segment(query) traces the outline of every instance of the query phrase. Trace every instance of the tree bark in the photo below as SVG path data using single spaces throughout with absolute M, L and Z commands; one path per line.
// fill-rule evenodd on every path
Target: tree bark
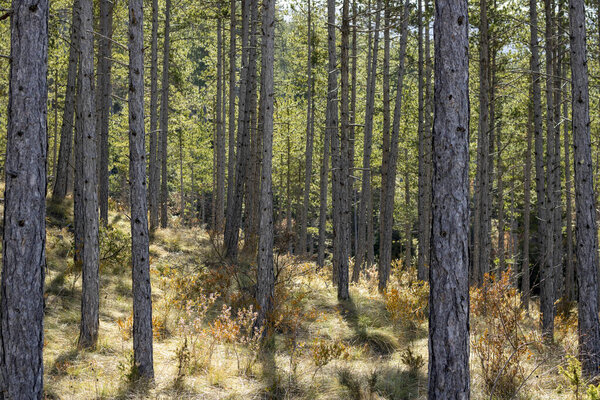
M 73 137 L 73 125 L 75 110 L 76 87 L 78 70 L 79 52 L 79 29 L 80 23 L 79 18 L 80 0 L 74 0 L 73 5 L 70 38 L 70 42 L 64 105 L 61 128 L 59 154 L 52 198 L 53 202 L 61 202 L 67 194 L 70 158 L 71 157 Z
M 13 0 L 10 30 L 11 43 L 8 106 L 7 116 L 8 122 L 5 169 L 4 228 L 2 252 L 3 265 L 0 290 L 0 399 L 43 399 L 44 298 L 45 244 L 45 217 L 47 138 L 47 89 L 48 19 L 49 7 L 47 1 Z
M 407 0 L 404 5 L 402 16 L 401 35 L 399 55 L 399 63 L 397 75 L 397 83 L 393 123 L 391 135 L 389 143 L 389 153 L 387 159 L 387 165 L 385 171 L 382 164 L 382 173 L 386 175 L 382 183 L 380 218 L 381 222 L 380 229 L 380 251 L 379 290 L 385 290 L 391 269 L 393 227 L 394 223 L 393 217 L 394 211 L 395 188 L 398 154 L 400 123 L 402 112 L 403 81 L 405 72 L 405 56 L 407 44 L 409 12 L 409 4 Z
M 525 158 L 524 183 L 524 199 L 523 222 L 524 229 L 523 232 L 523 257 L 521 271 L 521 296 L 524 309 L 528 312 L 529 308 L 530 292 L 530 222 L 531 188 L 531 158 L 533 129 L 533 104 L 530 102 L 528 106 L 527 142 Z
M 105 227 L 108 222 L 108 208 L 109 186 L 108 164 L 109 148 L 109 124 L 111 97 L 111 71 L 112 63 L 111 59 L 112 47 L 113 17 L 113 3 L 109 0 L 100 0 L 99 10 L 100 14 L 100 34 L 98 40 L 98 47 L 96 101 L 96 136 L 98 139 L 99 155 L 98 172 L 98 194 L 100 215 L 100 219 Z
M 263 0 L 262 25 L 262 56 L 261 79 L 261 101 L 262 141 L 263 147 L 260 206 L 260 217 L 257 289 L 258 317 L 256 323 L 260 326 L 265 321 L 267 314 L 272 308 L 274 288 L 273 253 L 273 208 L 272 175 L 273 120 L 274 86 L 274 73 L 273 69 L 274 59 L 275 0 Z
M 215 218 L 215 224 L 214 229 L 218 232 L 222 232 L 224 225 L 225 180 L 225 137 L 224 122 L 222 118 L 222 111 L 224 99 L 222 96 L 223 76 L 223 71 L 222 32 L 221 27 L 223 19 L 219 17 L 217 24 L 217 76 L 216 115 L 216 141 L 215 145 L 216 153 L 216 192 L 214 208 Z
M 158 159 L 157 155 L 158 151 L 157 129 L 158 125 L 158 23 L 158 0 L 152 0 L 152 19 L 151 54 L 151 66 L 150 79 L 151 83 L 150 96 L 150 134 L 149 153 L 150 157 L 149 164 L 149 182 L 148 189 L 149 195 L 148 200 L 150 219 L 150 230 L 153 231 L 159 226 L 159 197 L 160 175 Z
M 429 400 L 446 399 L 470 399 L 469 367 L 469 336 L 468 215 L 468 203 L 469 181 L 468 176 L 469 154 L 468 41 L 468 3 L 463 0 L 437 0 L 434 27 L 435 77 L 433 144 L 433 195 L 430 280 L 429 349 L 429 373 L 428 396 Z
M 129 87 L 128 106 L 129 112 L 129 163 L 131 220 L 132 256 L 133 321 L 133 338 L 134 360 L 140 376 L 151 380 L 154 376 L 152 343 L 153 337 L 152 314 L 152 305 L 149 258 L 149 240 L 146 189 L 146 158 L 144 116 L 144 68 L 143 45 L 143 0 L 129 0 Z
M 575 192 L 576 210 L 576 241 L 577 277 L 579 293 L 578 329 L 579 333 L 579 355 L 584 373 L 589 377 L 598 376 L 600 363 L 600 332 L 598 314 L 598 251 L 597 226 L 594 201 L 589 108 L 588 77 L 586 49 L 585 6 L 583 0 L 569 0 L 570 44 L 572 84 L 572 123 L 574 147 Z
M 236 77 L 236 0 L 230 0 L 230 27 L 229 60 L 229 110 L 228 133 L 228 152 L 227 175 L 227 219 L 229 219 L 230 208 L 230 204 L 233 200 L 235 189 L 235 167 L 236 163 L 235 148 L 235 130 L 236 126 L 235 119 Z
M 93 88 L 94 70 L 92 29 L 93 7 L 92 0 L 81 0 L 80 51 L 80 87 L 77 111 L 81 129 L 76 133 L 79 138 L 81 147 L 80 159 L 81 165 L 77 167 L 81 172 L 80 180 L 81 200 L 81 256 L 82 279 L 81 318 L 80 332 L 78 344 L 79 348 L 95 348 L 98 337 L 99 315 L 99 258 L 98 225 L 97 172 L 96 166 L 97 158 L 95 120 L 93 115 L 95 111 Z
M 160 149 L 161 179 L 160 202 L 160 224 L 162 228 L 166 228 L 168 223 L 168 176 L 167 172 L 168 150 L 168 123 L 169 101 L 169 70 L 170 48 L 170 29 L 171 7 L 171 0 L 166 0 L 165 11 L 164 41 L 163 46 L 163 63 L 162 78 L 161 99 L 160 122 Z

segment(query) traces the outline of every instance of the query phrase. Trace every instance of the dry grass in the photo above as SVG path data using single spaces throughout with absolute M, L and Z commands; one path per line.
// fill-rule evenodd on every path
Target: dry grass
M 128 399 L 145 398 L 174 399 L 426 399 L 427 347 L 426 324 L 419 325 L 416 332 L 404 332 L 390 317 L 384 300 L 368 282 L 350 288 L 352 301 L 341 304 L 336 300 L 336 291 L 329 281 L 330 271 L 314 272 L 314 265 L 285 260 L 298 272 L 290 275 L 286 292 L 295 302 L 295 308 L 286 312 L 298 313 L 297 321 L 285 321 L 285 328 L 277 329 L 249 371 L 238 370 L 236 354 L 240 347 L 225 343 L 213 343 L 205 338 L 198 341 L 197 352 L 211 354 L 210 359 L 180 372 L 177 352 L 184 342 L 178 323 L 182 311 L 173 305 L 174 294 L 162 272 L 166 270 L 184 277 L 218 264 L 208 236 L 198 228 L 179 228 L 156 231 L 151 245 L 154 315 L 164 323 L 164 332 L 154 342 L 155 381 L 151 384 L 133 385 L 125 379 L 131 360 L 132 341 L 123 327 L 131 313 L 131 283 L 129 266 L 102 272 L 99 345 L 95 351 L 77 351 L 76 346 L 79 318 L 80 280 L 70 265 L 70 234 L 61 224 L 59 214 L 48 228 L 47 310 L 45 324 L 45 382 L 47 398 L 66 399 Z M 559 324 L 561 340 L 555 347 L 534 352 L 524 369 L 533 371 L 520 393 L 523 399 L 569 399 L 569 393 L 558 394 L 558 385 L 565 383 L 556 368 L 573 348 L 574 332 L 570 323 Z M 343 356 L 329 360 L 322 367 L 315 364 L 313 346 L 317 343 L 333 343 L 344 348 Z M 485 399 L 477 363 L 472 364 L 472 399 Z M 204 328 L 217 317 L 224 300 L 224 295 L 210 309 L 204 321 Z M 422 356 L 424 363 L 412 369 L 405 361 L 408 348 L 414 357 Z M 128 220 L 111 213 L 115 228 L 129 232 Z M 534 308 L 526 319 L 527 329 L 536 329 L 538 313 Z M 227 300 L 236 299 L 229 292 Z

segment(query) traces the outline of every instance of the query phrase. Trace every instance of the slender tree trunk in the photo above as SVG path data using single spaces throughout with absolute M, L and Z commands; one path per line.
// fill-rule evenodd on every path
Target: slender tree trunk
M 169 101 L 169 69 L 170 47 L 170 29 L 171 7 L 171 0 L 166 0 L 165 13 L 164 39 L 163 48 L 163 65 L 162 78 L 161 99 L 160 122 L 160 151 L 161 177 L 160 206 L 160 224 L 162 228 L 166 228 L 168 223 L 168 176 L 167 172 L 168 150 L 168 123 Z
M 578 330 L 579 334 L 579 355 L 584 373 L 589 377 L 596 377 L 600 370 L 600 332 L 598 314 L 598 240 L 593 188 L 594 188 L 591 149 L 587 60 L 586 51 L 585 6 L 583 0 L 569 0 L 571 70 L 572 76 L 572 111 L 574 151 L 576 218 L 576 242 L 577 276 L 579 292 Z
M 159 197 L 160 175 L 158 157 L 159 150 L 158 145 L 157 131 L 158 125 L 158 24 L 158 0 L 152 0 L 152 25 L 151 48 L 151 66 L 150 79 L 151 83 L 150 96 L 150 133 L 149 154 L 150 158 L 149 163 L 149 183 L 148 187 L 149 197 L 150 231 L 154 231 L 159 225 Z
M 573 256 L 573 228 L 572 191 L 572 178 L 571 171 L 570 150 L 571 142 L 569 138 L 569 124 L 564 122 L 564 156 L 565 178 L 566 212 L 566 254 L 565 295 L 567 300 L 572 302 L 576 300 L 575 285 L 575 268 Z M 568 110 L 567 93 L 565 88 L 563 107 L 563 117 L 568 120 Z M 563 70 L 563 77 L 566 78 L 566 66 Z
M 529 308 L 530 292 L 530 256 L 529 252 L 530 246 L 530 215 L 531 193 L 531 158 L 533 129 L 533 104 L 530 102 L 528 106 L 527 142 L 527 147 L 525 156 L 524 185 L 524 199 L 523 222 L 524 229 L 523 234 L 523 257 L 521 271 L 521 286 L 522 302 L 525 309 L 528 313 Z
M 427 177 L 426 172 L 425 143 L 424 118 L 424 76 L 423 31 L 423 19 L 422 0 L 418 0 L 417 6 L 418 42 L 418 74 L 417 78 L 418 82 L 418 119 L 417 123 L 418 139 L 418 207 L 419 239 L 419 249 L 417 269 L 418 280 L 426 280 L 427 270 L 427 266 L 425 260 L 425 253 L 430 250 L 424 247 L 425 236 L 429 234 L 426 229 L 427 223 L 427 216 L 424 212 L 424 208 L 426 200 L 426 183 Z M 429 25 L 425 28 L 429 29 Z M 384 183 L 382 181 L 382 188 Z
M 215 220 L 214 229 L 218 232 L 222 232 L 224 225 L 225 180 L 225 138 L 224 121 L 222 118 L 222 108 L 224 108 L 222 93 L 223 79 L 223 72 L 222 31 L 221 27 L 222 23 L 222 18 L 217 19 L 217 85 L 216 112 L 216 151 L 216 192 L 214 208 Z
M 47 89 L 48 19 L 49 7 L 47 1 L 13 0 L 10 30 L 11 56 L 9 79 L 8 109 L 7 114 L 8 122 L 5 170 L 4 226 L 2 252 L 3 265 L 0 290 L 0 399 L 43 399 L 44 298 L 45 244 L 46 233 L 45 220 L 47 137 Z
M 475 213 L 474 222 L 472 274 L 471 278 L 472 284 L 482 285 L 484 273 L 488 271 L 490 260 L 486 250 L 490 236 L 488 220 L 490 219 L 488 202 L 490 197 L 491 174 L 489 169 L 490 161 L 490 137 L 491 133 L 489 116 L 490 104 L 489 96 L 490 92 L 490 78 L 488 17 L 487 12 L 487 0 L 480 0 L 479 73 L 479 111 L 477 153 L 477 177 L 475 193 Z
M 129 165 L 130 187 L 131 227 L 132 248 L 131 246 L 132 264 L 133 313 L 133 338 L 134 360 L 141 377 L 152 379 L 154 375 L 153 364 L 153 347 L 152 304 L 149 259 L 149 235 L 148 228 L 146 186 L 146 158 L 144 118 L 144 68 L 143 45 L 143 0 L 129 0 L 129 95 L 128 100 L 129 108 Z
M 398 156 L 399 135 L 402 110 L 403 81 L 405 72 L 405 56 L 407 44 L 409 11 L 409 3 L 406 1 L 403 8 L 399 61 L 397 76 L 397 83 L 393 123 L 391 135 L 389 143 L 389 152 L 385 174 L 386 177 L 383 183 L 382 190 L 380 216 L 381 223 L 380 228 L 380 259 L 379 282 L 379 290 L 385 290 L 391 269 L 392 247 L 392 241 L 394 221 L 393 217 L 394 211 L 395 186 Z
M 544 262 L 542 266 L 541 277 L 540 309 L 542 316 L 542 333 L 546 341 L 552 341 L 554 334 L 554 319 L 555 309 L 554 304 L 555 298 L 553 254 L 554 244 L 554 237 L 552 220 L 553 216 L 553 208 L 555 205 L 553 201 L 553 191 L 555 191 L 553 170 L 554 164 L 553 150 L 554 142 L 554 120 L 553 116 L 554 110 L 553 81 L 553 75 L 554 71 L 553 64 L 553 40 L 553 20 L 551 0 L 544 0 L 546 26 L 545 30 L 546 42 L 546 74 L 547 78 L 546 89 L 546 102 L 547 110 L 546 117 L 547 141 L 546 150 L 547 154 L 546 161 L 546 166 L 547 170 L 546 181 L 547 188 L 546 193 L 546 203 L 547 207 L 545 228 L 545 241 Z
M 79 12 L 80 8 L 80 0 L 74 0 L 73 7 L 70 37 L 70 42 L 64 105 L 61 128 L 59 156 L 56 171 L 52 200 L 56 202 L 61 202 L 67 194 L 70 158 L 71 157 L 73 137 L 73 125 L 75 110 L 76 84 L 77 80 L 79 55 L 79 44 L 80 36 L 79 32 L 80 22 Z
M 312 178 L 313 139 L 314 135 L 312 113 L 312 23 L 312 18 L 311 0 L 308 0 L 307 4 L 308 8 L 307 25 L 307 94 L 306 147 L 305 175 L 303 197 L 303 205 L 301 209 L 301 221 L 298 245 L 300 255 L 305 254 L 306 248 L 308 211 L 310 204 L 310 189 Z
M 505 233 L 505 228 L 504 191 L 504 181 L 503 176 L 504 170 L 502 156 L 502 148 L 501 144 L 502 134 L 502 130 L 501 117 L 499 116 L 496 128 L 497 140 L 497 188 L 497 207 L 498 217 L 497 215 L 498 223 L 498 267 L 499 271 L 506 271 L 506 256 Z
M 468 56 L 468 3 L 463 0 L 437 0 L 434 29 L 435 55 L 435 101 L 433 137 L 433 222 L 431 240 L 429 339 L 429 373 L 428 396 L 429 400 L 448 399 L 470 399 L 469 360 L 469 307 L 468 244 L 469 139 Z
M 98 47 L 96 101 L 96 136 L 98 139 L 99 155 L 98 170 L 98 193 L 100 216 L 103 225 L 107 226 L 108 220 L 108 210 L 109 182 L 108 167 L 109 145 L 108 139 L 109 129 L 109 122 L 111 98 L 111 71 L 112 63 L 111 59 L 112 49 L 113 15 L 113 2 L 109 0 L 100 0 L 100 36 L 98 39 Z
M 98 225 L 97 172 L 96 166 L 97 158 L 95 120 L 93 116 L 95 110 L 93 88 L 94 71 L 93 50 L 93 7 L 92 0 L 81 0 L 80 79 L 80 93 L 77 111 L 82 129 L 77 132 L 81 147 L 80 168 L 81 174 L 81 221 L 82 229 L 81 254 L 82 282 L 80 334 L 78 344 L 80 348 L 94 348 L 98 338 L 99 314 L 99 258 Z
M 406 146 L 404 149 L 405 163 L 405 173 L 404 180 L 405 185 L 404 189 L 405 195 L 405 208 L 406 212 L 405 231 L 405 249 L 404 264 L 407 269 L 411 266 L 412 250 L 411 220 L 409 210 L 411 206 L 410 193 L 410 170 L 408 162 L 405 160 L 408 160 L 408 149 Z
M 52 175 L 52 179 L 54 182 L 56 178 L 57 168 L 58 140 L 58 68 L 56 68 L 54 78 L 54 118 L 53 147 Z
M 358 36 L 357 15 L 358 13 L 356 0 L 352 0 L 352 36 L 351 59 L 351 88 L 350 109 L 349 144 L 350 154 L 349 159 L 350 183 L 351 219 L 351 243 L 349 255 L 356 254 L 357 250 L 358 224 L 357 206 L 358 202 L 358 191 L 355 190 L 354 183 L 356 179 L 354 172 L 355 170 L 355 152 L 356 122 L 356 113 L 357 109 L 356 105 L 357 97 L 357 66 Z M 353 276 L 356 269 L 357 268 L 353 268 Z
M 230 208 L 230 204 L 233 200 L 235 191 L 235 167 L 236 163 L 235 150 L 235 130 L 236 126 L 235 119 L 236 77 L 236 0 L 230 0 L 230 26 L 229 59 L 229 110 L 228 133 L 228 152 L 227 175 L 227 219 L 229 219 Z
M 257 319 L 257 324 L 262 324 L 273 305 L 274 283 L 273 258 L 273 208 L 272 175 L 273 120 L 274 90 L 274 73 L 273 69 L 274 59 L 275 0 L 263 0 L 262 25 L 262 56 L 261 79 L 261 103 L 262 141 L 263 147 L 260 207 L 260 219 L 257 288 L 257 299 L 259 315 Z
M 372 143 L 375 94 L 379 42 L 380 15 L 381 17 L 381 0 L 378 0 L 375 22 L 375 30 L 373 43 L 372 60 L 370 64 L 371 68 L 368 72 L 367 77 L 367 87 L 365 112 L 363 161 L 362 170 L 362 178 L 361 197 L 358 222 L 357 252 L 355 258 L 356 268 L 361 269 L 366 253 L 372 252 L 373 243 L 369 241 L 368 232 L 372 227 L 373 220 L 372 205 L 371 174 L 371 165 Z M 380 270 L 380 276 L 386 273 Z M 367 258 L 367 263 L 372 261 Z

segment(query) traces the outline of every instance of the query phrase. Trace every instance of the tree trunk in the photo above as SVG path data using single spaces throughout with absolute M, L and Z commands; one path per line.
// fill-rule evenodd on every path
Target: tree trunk
M 80 223 L 82 227 L 81 255 L 82 281 L 80 337 L 77 345 L 81 348 L 94 348 L 98 338 L 99 314 L 99 258 L 98 225 L 97 172 L 96 166 L 97 158 L 95 120 L 93 115 L 95 111 L 93 89 L 94 70 L 93 49 L 93 7 L 92 0 L 81 0 L 80 78 L 79 100 L 77 110 L 82 129 L 75 133 L 79 136 L 81 148 L 80 159 L 81 165 L 77 167 L 81 172 L 81 218 Z
M 373 220 L 372 203 L 371 176 L 371 163 L 374 109 L 379 40 L 380 17 L 381 15 L 381 0 L 378 0 L 375 22 L 375 29 L 372 55 L 371 68 L 368 72 L 367 77 L 367 84 L 365 114 L 364 128 L 362 177 L 361 196 L 358 223 L 357 252 L 355 256 L 355 270 L 362 268 L 363 261 L 366 253 L 372 252 L 373 243 L 369 241 L 368 232 L 372 227 Z M 385 275 L 385 271 L 380 271 L 380 276 Z M 367 264 L 372 261 L 367 258 Z
M 158 117 L 158 20 L 158 0 L 152 0 L 152 25 L 151 48 L 151 66 L 150 79 L 151 83 L 150 96 L 150 135 L 149 151 L 150 155 L 149 166 L 149 183 L 148 187 L 149 197 L 150 231 L 154 231 L 159 225 L 159 197 L 160 175 L 158 157 L 159 150 L 157 137 Z
M 171 5 L 171 0 L 166 0 L 165 11 L 164 41 L 163 46 L 163 63 L 161 97 L 160 126 L 160 151 L 161 177 L 160 204 L 160 224 L 162 228 L 166 228 L 168 223 L 168 176 L 167 172 L 168 150 L 168 123 L 169 101 L 169 69 L 170 47 L 170 27 Z
M 43 356 L 44 336 L 43 332 L 44 302 L 45 241 L 46 237 L 45 218 L 47 135 L 47 101 L 48 1 L 12 0 L 11 41 L 8 107 L 7 115 L 8 121 L 5 170 L 4 227 L 2 251 L 3 265 L 0 290 L 0 399 L 43 399 Z
M 489 271 L 490 260 L 487 251 L 490 233 L 488 229 L 490 192 L 491 174 L 489 169 L 490 161 L 490 137 L 491 133 L 489 117 L 490 103 L 489 99 L 490 87 L 490 79 L 488 18 L 487 13 L 487 0 L 480 0 L 479 71 L 479 111 L 477 153 L 477 164 L 475 198 L 475 212 L 473 227 L 474 231 L 473 240 L 473 253 L 471 282 L 476 285 L 482 285 L 484 273 Z
M 391 135 L 389 143 L 389 153 L 386 161 L 387 163 L 385 171 L 382 164 L 382 173 L 385 174 L 381 191 L 380 228 L 380 258 L 379 281 L 379 290 L 385 290 L 391 269 L 393 227 L 394 223 L 393 217 L 394 211 L 395 187 L 398 153 L 400 122 L 402 111 L 403 82 L 405 71 L 405 56 L 407 44 L 409 11 L 409 4 L 406 0 L 403 10 L 398 71 L 397 74 L 397 83 L 393 123 Z
M 143 45 L 143 0 L 129 0 L 129 87 L 128 106 L 129 112 L 129 160 L 131 227 L 132 248 L 131 246 L 132 264 L 133 315 L 133 338 L 134 360 L 140 376 L 150 379 L 154 377 L 152 343 L 153 337 L 152 314 L 152 305 L 149 258 L 149 236 L 148 229 L 146 187 L 146 158 L 144 116 L 144 68 Z
M 113 16 L 113 2 L 109 0 L 100 0 L 100 19 L 99 23 L 100 27 L 100 34 L 98 40 L 98 47 L 96 101 L 96 136 L 98 139 L 99 155 L 98 170 L 98 194 L 100 215 L 100 219 L 106 227 L 108 218 L 109 177 L 108 172 L 109 140 L 109 122 L 111 98 L 111 72 L 112 62 L 111 60 L 112 48 Z
M 598 375 L 600 363 L 600 332 L 598 314 L 598 251 L 597 226 L 594 201 L 589 108 L 588 79 L 586 48 L 585 15 L 585 8 L 583 0 L 569 0 L 569 6 L 571 70 L 572 76 L 572 115 L 574 150 L 574 156 L 576 215 L 576 242 L 577 275 L 579 294 L 578 328 L 579 334 L 579 355 L 584 373 L 590 378 Z
M 312 39 L 311 0 L 308 0 L 307 33 L 307 104 L 306 139 L 306 148 L 305 175 L 303 196 L 303 205 L 301 209 L 301 221 L 298 245 L 300 255 L 306 253 L 307 225 L 308 215 L 308 211 L 310 204 L 310 189 L 312 178 L 313 139 L 314 134 L 312 112 Z
M 570 154 L 570 148 L 571 142 L 569 138 L 569 124 L 564 122 L 564 156 L 565 178 L 566 212 L 566 254 L 565 295 L 567 300 L 572 302 L 576 300 L 575 285 L 575 268 L 573 256 L 573 228 L 572 191 L 572 182 Z M 565 87 L 563 106 L 563 117 L 568 120 L 568 102 L 566 101 L 568 94 Z M 563 74 L 566 79 L 566 66 L 563 70 Z
M 274 87 L 274 73 L 273 69 L 274 59 L 275 0 L 263 0 L 262 25 L 262 56 L 261 79 L 261 104 L 262 140 L 263 147 L 260 207 L 260 218 L 257 287 L 257 299 L 259 316 L 256 323 L 261 326 L 272 307 L 274 288 L 273 253 L 273 208 L 272 175 L 273 123 Z
M 546 42 L 546 104 L 547 108 L 546 119 L 547 138 L 546 149 L 547 177 L 546 203 L 547 207 L 545 229 L 545 245 L 543 249 L 544 259 L 541 272 L 540 311 L 542 315 L 542 333 L 546 341 L 552 342 L 554 334 L 554 319 L 555 309 L 554 304 L 555 298 L 553 254 L 554 245 L 553 220 L 553 197 L 555 188 L 553 171 L 554 163 L 554 120 L 553 71 L 553 21 L 551 0 L 545 0 L 545 18 L 546 26 L 545 30 Z
M 230 208 L 230 204 L 233 200 L 235 191 L 235 167 L 236 163 L 235 150 L 235 130 L 236 126 L 235 119 L 236 77 L 236 0 L 230 0 L 230 20 L 229 75 L 229 110 L 228 133 L 228 152 L 227 175 L 227 219 L 229 219 Z
M 498 150 L 496 154 L 497 160 L 497 198 L 498 240 L 498 270 L 504 272 L 506 269 L 506 257 L 505 234 L 505 228 L 504 191 L 504 181 L 503 176 L 504 170 L 502 158 L 502 145 L 501 147 L 502 131 L 501 116 L 499 116 L 497 125 L 495 129 L 497 130 L 497 146 Z M 497 107 L 500 108 L 499 104 Z
M 531 193 L 531 158 L 533 129 L 533 104 L 530 102 L 528 106 L 527 144 L 525 157 L 524 184 L 524 199 L 523 222 L 524 229 L 523 234 L 523 257 L 521 271 L 521 288 L 522 302 L 524 307 L 527 312 L 529 311 L 530 289 L 530 256 L 529 252 L 530 244 L 530 215 Z
M 218 232 L 222 232 L 224 225 L 225 180 L 225 137 L 224 122 L 222 118 L 222 108 L 224 108 L 222 93 L 223 79 L 223 73 L 222 32 L 221 28 L 222 20 L 220 17 L 217 22 L 217 85 L 216 108 L 216 141 L 215 145 L 216 155 L 216 192 L 214 208 L 215 218 L 215 224 L 214 229 Z
M 435 84 L 433 142 L 433 196 L 430 281 L 429 346 L 429 379 L 428 396 L 429 400 L 444 399 L 469 399 L 470 394 L 469 369 L 469 336 L 468 215 L 468 195 L 469 187 L 468 168 L 469 162 L 468 33 L 468 3 L 463 0 L 437 0 L 434 29 L 435 73 Z
M 417 6 L 418 42 L 418 73 L 417 77 L 418 93 L 418 119 L 417 123 L 418 141 L 418 202 L 417 206 L 418 210 L 419 233 L 419 250 L 417 270 L 418 279 L 422 280 L 426 280 L 427 270 L 424 254 L 430 250 L 423 247 L 423 242 L 427 234 L 426 225 L 426 214 L 423 212 L 426 198 L 425 188 L 426 186 L 426 170 L 425 147 L 424 116 L 424 76 L 423 31 L 423 21 L 422 0 L 418 0 Z M 384 183 L 382 180 L 382 188 Z M 382 224 L 384 223 L 382 218 Z
M 61 202 L 67 194 L 70 158 L 71 157 L 73 136 L 73 123 L 75 111 L 76 84 L 77 80 L 79 55 L 79 44 L 80 36 L 79 32 L 80 20 L 79 14 L 80 6 L 80 0 L 74 0 L 71 25 L 69 55 L 67 71 L 67 76 L 64 105 L 61 128 L 59 155 L 52 197 L 53 202 Z

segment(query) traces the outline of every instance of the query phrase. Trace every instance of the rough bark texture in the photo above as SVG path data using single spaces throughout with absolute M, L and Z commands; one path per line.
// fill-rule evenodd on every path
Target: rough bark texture
M 81 222 L 82 227 L 81 258 L 82 277 L 81 318 L 80 332 L 78 344 L 80 348 L 94 348 L 98 338 L 99 314 L 99 255 L 98 222 L 97 173 L 96 164 L 97 160 L 95 120 L 94 115 L 95 110 L 93 88 L 94 70 L 92 29 L 93 7 L 92 0 L 81 0 L 80 71 L 80 98 L 77 110 L 78 118 L 81 124 L 81 129 L 76 133 L 81 143 L 81 164 L 78 168 L 81 172 Z
M 236 123 L 235 123 L 236 73 L 236 0 L 230 0 L 230 20 L 229 65 L 229 110 L 228 133 L 228 153 L 227 176 L 227 219 L 229 219 L 230 207 L 230 202 L 233 201 L 235 186 L 235 167 L 236 163 L 235 150 L 235 133 Z
M 594 206 L 593 177 L 591 150 L 587 60 L 586 51 L 585 8 L 583 0 L 569 0 L 572 89 L 572 120 L 574 148 L 575 191 L 576 211 L 576 243 L 577 277 L 579 293 L 578 329 L 579 333 L 579 353 L 584 373 L 589 376 L 597 376 L 600 370 L 600 331 L 598 315 L 598 247 L 596 215 Z
M 67 194 L 70 158 L 71 156 L 73 137 L 73 125 L 75 110 L 75 102 L 79 55 L 79 28 L 80 24 L 79 19 L 79 0 L 74 0 L 73 5 L 68 65 L 67 70 L 67 77 L 65 93 L 65 97 L 61 128 L 59 154 L 55 180 L 52 196 L 52 200 L 56 202 L 62 201 Z
M 378 0 L 375 21 L 375 32 L 370 69 L 367 74 L 367 84 L 364 127 L 362 176 L 361 197 L 358 222 L 357 251 L 355 258 L 355 268 L 360 269 L 365 259 L 365 253 L 372 253 L 373 244 L 370 240 L 368 231 L 372 229 L 373 220 L 372 203 L 371 176 L 371 162 L 373 131 L 373 123 L 378 53 L 379 47 L 379 32 L 381 13 L 381 0 Z M 374 261 L 367 254 L 367 264 L 369 265 Z M 380 271 L 379 276 L 386 276 L 386 271 Z M 383 282 L 388 281 L 385 278 Z
M 170 47 L 170 26 L 171 0 L 166 0 L 165 11 L 164 41 L 163 46 L 163 63 L 162 78 L 161 99 L 160 122 L 160 151 L 161 179 L 160 202 L 160 224 L 162 228 L 166 228 L 168 221 L 168 178 L 167 171 L 168 149 L 168 122 L 169 100 L 169 69 Z
M 152 0 L 152 25 L 151 48 L 151 66 L 150 79 L 151 83 L 150 96 L 150 130 L 149 135 L 150 139 L 149 146 L 149 181 L 148 190 L 149 194 L 148 199 L 150 219 L 150 229 L 153 230 L 157 228 L 159 223 L 159 197 L 160 175 L 158 159 L 158 143 L 157 139 L 158 113 L 158 10 L 158 0 Z
M 399 63 L 397 75 L 397 83 L 393 123 L 389 147 L 389 154 L 387 162 L 386 175 L 382 189 L 380 216 L 381 221 L 380 242 L 379 290 L 384 290 L 387 284 L 389 277 L 391 266 L 392 235 L 394 222 L 393 220 L 396 176 L 397 168 L 400 122 L 402 111 L 403 82 L 405 70 L 405 56 L 407 44 L 409 11 L 408 2 L 405 2 L 403 11 L 400 44 Z
M 564 156 L 565 178 L 566 212 L 566 254 L 565 277 L 565 296 L 568 301 L 576 301 L 575 284 L 575 268 L 573 254 L 573 227 L 572 186 L 572 182 L 570 154 L 570 148 L 571 144 L 569 132 L 569 124 L 564 122 Z M 563 114 L 564 118 L 568 118 L 568 102 L 563 100 Z M 562 71 L 566 78 L 566 66 Z M 566 88 L 564 98 L 567 98 Z
M 144 79 L 143 36 L 143 0 L 129 0 L 129 93 L 128 97 L 129 105 L 129 150 L 130 204 L 131 209 L 132 265 L 133 313 L 133 339 L 134 361 L 141 377 L 152 379 L 154 375 L 153 364 L 153 342 L 152 309 L 149 257 L 149 238 L 147 212 L 146 185 L 146 159 L 144 119 Z
M 487 9 L 487 0 L 480 0 L 479 71 L 479 111 L 477 153 L 477 164 L 475 198 L 475 205 L 473 229 L 473 255 L 471 277 L 471 283 L 478 285 L 482 284 L 484 273 L 489 272 L 490 257 L 489 253 L 490 241 L 489 223 L 490 217 L 490 192 L 491 174 L 489 169 L 490 161 L 490 137 L 491 133 L 489 115 L 490 105 L 489 94 L 490 90 L 489 63 L 489 39 Z
M 112 63 L 111 59 L 112 47 L 113 17 L 113 2 L 109 0 L 100 0 L 99 10 L 100 14 L 99 27 L 100 25 L 100 34 L 98 38 L 98 47 L 96 101 L 96 136 L 98 139 L 99 156 L 98 169 L 98 196 L 100 215 L 100 219 L 105 226 L 108 220 L 109 174 L 108 168 L 109 146 L 109 122 L 111 99 L 111 71 Z
M 434 31 L 435 71 L 433 147 L 433 185 L 430 284 L 429 345 L 429 373 L 428 396 L 429 400 L 450 399 L 469 399 L 470 394 L 469 369 L 469 336 L 468 211 L 469 119 L 468 74 L 468 3 L 463 0 L 437 0 L 436 5 Z
M 47 79 L 48 27 L 48 2 L 44 0 L 14 0 L 12 4 L 11 31 L 11 57 L 9 81 L 7 142 L 5 168 L 4 228 L 2 252 L 3 267 L 2 271 L 0 305 L 0 399 L 43 399 L 43 336 L 45 248 L 45 220 L 47 129 Z
M 275 13 L 275 0 L 263 0 L 262 23 L 262 57 L 261 80 L 261 92 L 262 150 L 262 161 L 260 207 L 260 218 L 257 287 L 257 299 L 259 315 L 256 322 L 261 325 L 272 307 L 274 288 L 273 251 L 273 204 L 272 181 L 273 129 L 274 79 L 274 35 Z
M 529 311 L 530 289 L 530 253 L 529 255 L 530 241 L 531 187 L 531 157 L 533 134 L 533 108 L 531 102 L 528 107 L 527 143 L 525 158 L 524 175 L 524 188 L 523 231 L 523 242 L 521 274 L 521 296 L 523 305 L 525 310 Z
M 418 139 L 418 189 L 417 200 L 419 231 L 419 238 L 425 238 L 425 232 L 421 232 L 425 229 L 426 222 L 425 221 L 426 216 L 423 211 L 426 197 L 425 189 L 426 181 L 425 139 L 424 124 L 424 70 L 423 27 L 423 21 L 422 0 L 418 0 L 417 6 L 418 40 L 418 73 L 417 77 L 418 93 L 418 119 L 417 123 Z M 419 241 L 419 253 L 417 267 L 418 278 L 422 281 L 426 279 L 428 265 L 425 265 L 425 261 L 422 253 L 425 252 L 420 239 Z M 382 180 L 382 187 L 385 184 Z

